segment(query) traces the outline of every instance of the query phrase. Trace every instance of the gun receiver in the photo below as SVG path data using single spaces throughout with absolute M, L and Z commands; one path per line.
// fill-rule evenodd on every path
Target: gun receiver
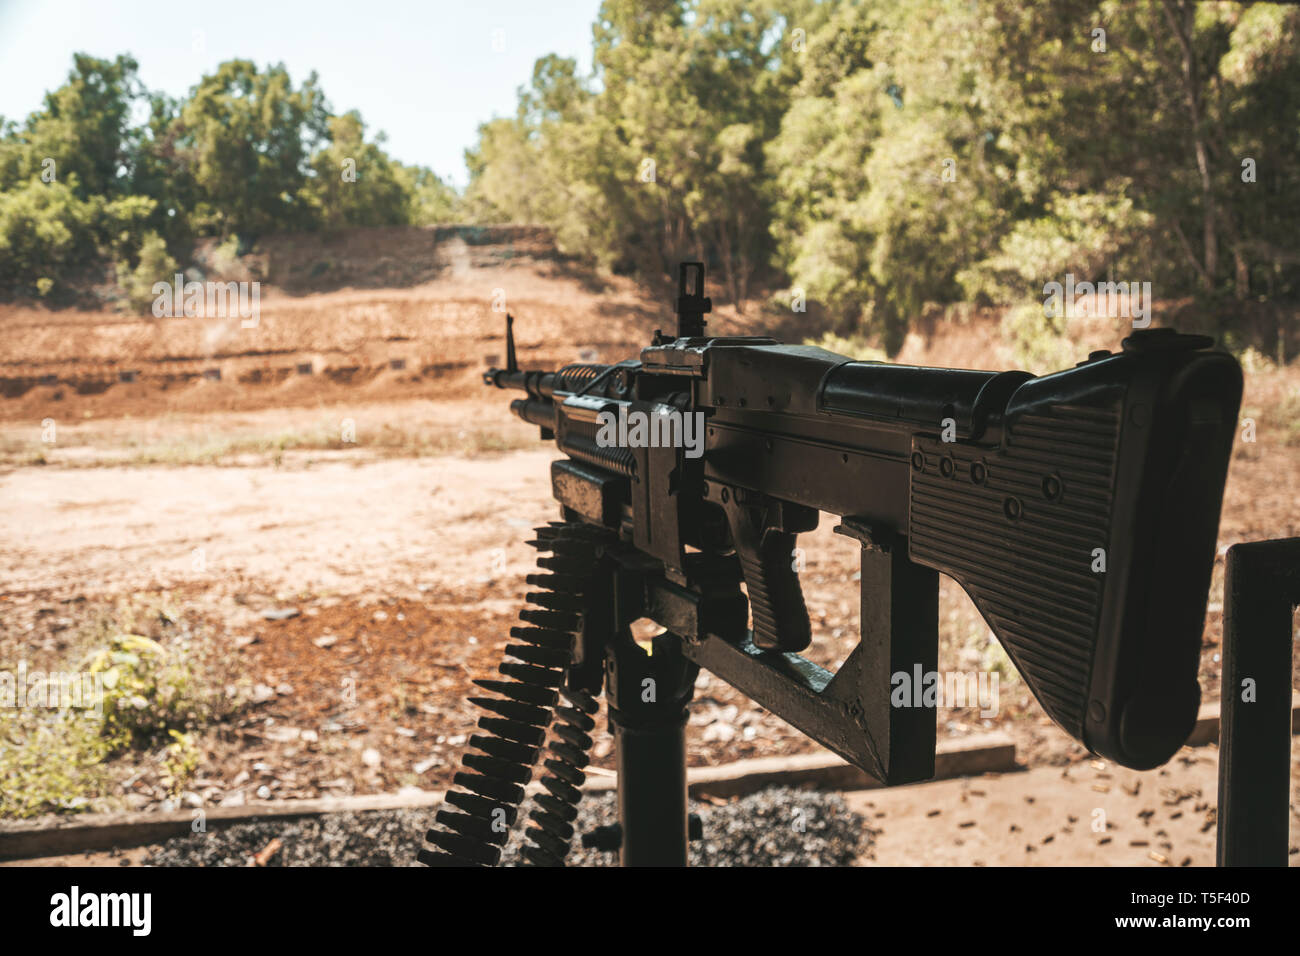
M 634 558 L 644 586 L 636 608 L 685 640 L 685 654 L 711 668 L 864 769 L 880 774 L 880 740 L 857 744 L 879 702 L 834 689 L 844 682 L 797 656 L 810 641 L 810 626 L 792 556 L 798 534 L 815 529 L 821 511 L 841 517 L 840 530 L 889 555 L 894 581 L 918 581 L 921 596 L 932 571 L 949 575 L 964 587 L 1047 714 L 1090 750 L 1138 770 L 1165 762 L 1189 736 L 1199 706 L 1198 661 L 1222 497 L 1242 388 L 1241 368 L 1208 339 L 1163 329 L 1132 332 L 1119 353 L 1097 352 L 1074 368 L 1048 375 L 914 367 L 853 360 L 818 347 L 782 345 L 770 338 L 704 335 L 703 264 L 682 266 L 678 337 L 660 335 L 636 358 L 614 364 L 579 364 L 547 372 L 519 370 L 508 326 L 508 368 L 488 370 L 485 383 L 527 393 L 510 407 L 566 455 L 552 465 L 553 490 L 565 516 L 610 530 Z M 900 661 L 866 662 L 862 646 L 844 667 L 894 668 Z M 889 598 L 863 593 L 864 633 L 871 600 Z

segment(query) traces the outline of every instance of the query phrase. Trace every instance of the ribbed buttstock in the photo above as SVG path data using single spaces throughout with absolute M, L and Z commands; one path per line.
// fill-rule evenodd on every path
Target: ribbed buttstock
M 1050 715 L 1076 738 L 1082 738 L 1089 680 L 1097 638 L 1104 574 L 1094 571 L 1097 549 L 1107 548 L 1121 417 L 1117 405 L 1105 408 L 1060 405 L 1041 413 L 1025 414 L 1010 424 L 1003 449 L 993 450 L 917 437 L 914 441 L 910 493 L 910 555 L 912 560 L 947 573 L 962 585 L 991 626 L 1029 687 Z

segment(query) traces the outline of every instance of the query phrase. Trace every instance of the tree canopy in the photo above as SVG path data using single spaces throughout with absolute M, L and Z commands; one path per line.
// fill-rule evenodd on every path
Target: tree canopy
M 582 77 L 571 60 L 545 57 L 520 95 L 517 116 L 486 124 L 469 156 L 469 199 L 483 215 L 548 223 L 564 248 L 609 265 L 657 277 L 689 255 L 720 267 L 731 299 L 742 299 L 755 276 L 797 287 L 850 326 L 865 327 L 896 349 L 911 319 L 929 302 L 1022 302 L 1070 271 L 1082 280 L 1118 276 L 1151 282 L 1161 297 L 1300 298 L 1300 189 L 1300 8 L 1275 4 L 1197 3 L 1187 0 L 1072 0 L 1043 4 L 995 0 L 873 0 L 866 2 L 695 0 L 605 0 L 595 23 L 593 73 Z
M 46 96 L 44 106 L 21 123 L 0 119 L 0 289 L 44 295 L 99 260 L 115 261 L 119 277 L 133 275 L 145 264 L 184 259 L 193 240 L 207 235 L 247 244 L 270 232 L 404 224 L 427 225 L 455 221 L 459 195 L 427 168 L 403 165 L 386 155 L 382 133 L 370 138 L 358 112 L 334 115 L 314 74 L 297 86 L 281 64 L 261 68 L 246 59 L 222 63 L 179 100 L 148 91 L 139 80 L 137 62 L 125 55 L 110 61 L 77 54 L 66 83 Z
M 843 327 L 874 333 L 892 351 L 926 304 L 970 301 L 1021 306 L 1041 297 L 1044 284 L 1064 278 L 1149 281 L 1160 299 L 1194 296 L 1215 302 L 1300 300 L 1300 9 L 1294 5 L 1166 0 L 842 0 L 604 0 L 594 24 L 592 70 L 552 53 L 539 59 L 512 115 L 485 122 L 465 157 L 471 180 L 462 197 L 426 169 L 396 163 L 357 113 L 334 114 L 315 75 L 295 84 L 283 66 L 229 60 L 177 101 L 144 89 L 129 55 L 109 61 L 77 54 L 67 81 L 22 123 L 0 121 L 0 283 L 45 292 L 79 262 L 104 253 L 133 271 L 147 242 L 151 262 L 204 235 L 248 241 L 271 231 L 467 221 L 536 223 L 551 227 L 562 250 L 610 269 L 662 282 L 682 258 L 706 259 L 736 306 L 775 288 L 822 305 Z

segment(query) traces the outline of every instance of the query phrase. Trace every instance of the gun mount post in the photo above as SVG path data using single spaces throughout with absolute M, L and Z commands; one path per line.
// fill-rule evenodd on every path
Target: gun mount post
M 1217 865 L 1222 866 L 1287 866 L 1288 836 L 1292 692 L 1292 614 L 1300 599 L 1300 537 L 1234 545 L 1227 552 L 1225 586 L 1217 827 Z M 1243 701 L 1243 681 L 1253 681 L 1253 698 Z
M 846 518 L 834 530 L 861 543 L 860 644 L 852 659 L 860 661 L 857 682 L 863 691 L 860 699 L 868 727 L 880 730 L 876 742 L 886 783 L 895 784 L 931 779 L 934 775 L 937 732 L 937 706 L 915 706 L 922 684 L 938 671 L 938 572 L 908 560 L 906 544 L 895 535 L 881 532 L 864 523 Z M 902 673 L 912 682 L 913 700 L 903 707 L 893 705 L 894 675 Z
M 606 681 L 610 725 L 615 741 L 621 866 L 686 866 L 690 823 L 688 815 L 685 735 L 689 704 L 699 667 L 681 656 L 679 639 L 667 632 L 654 639 L 651 654 L 645 651 L 626 630 L 607 648 Z
M 893 676 L 903 672 L 911 682 L 928 679 L 937 670 L 938 572 L 908 561 L 906 545 L 894 535 L 875 531 L 863 523 L 848 518 L 836 529 L 862 543 L 861 640 L 834 674 L 796 653 L 759 650 L 750 636 L 717 625 L 732 615 L 719 615 L 706 624 L 708 601 L 693 606 L 687 597 L 658 588 L 650 603 L 657 614 L 666 612 L 676 632 L 685 637 L 682 653 L 812 738 L 888 786 L 912 783 L 934 777 L 936 709 L 921 702 L 919 683 L 903 707 L 892 706 Z

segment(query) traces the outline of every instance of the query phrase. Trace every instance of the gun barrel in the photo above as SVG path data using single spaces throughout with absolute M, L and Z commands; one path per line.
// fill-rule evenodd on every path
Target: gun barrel
M 567 365 L 555 372 L 489 368 L 482 377 L 486 385 L 502 389 L 524 390 L 530 397 L 511 401 L 511 411 L 525 421 L 553 431 L 556 426 L 557 411 L 555 406 L 573 395 L 590 389 L 597 393 L 601 393 L 600 382 L 614 366 L 588 363 Z
M 516 399 L 511 402 L 511 411 L 523 420 L 543 428 L 554 430 L 556 422 L 556 408 L 553 402 L 543 399 Z
M 483 375 L 484 384 L 501 389 L 513 389 L 526 391 L 535 397 L 550 396 L 554 392 L 556 373 L 548 372 L 490 368 Z

